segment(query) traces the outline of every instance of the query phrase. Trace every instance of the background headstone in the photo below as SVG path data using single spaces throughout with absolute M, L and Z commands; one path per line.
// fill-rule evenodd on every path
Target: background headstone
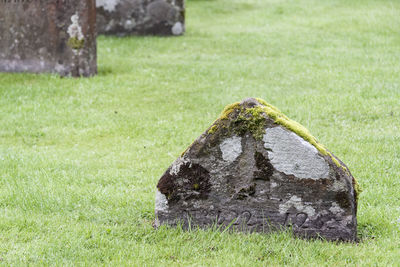
M 0 72 L 48 72 L 57 73 L 63 76 L 90 76 L 96 74 L 97 70 L 96 55 L 96 15 L 95 0 L 0 0 Z
M 330 152 L 321 145 L 304 127 L 288 118 L 274 107 L 262 100 L 248 99 L 244 101 L 228 106 L 218 120 L 191 145 L 168 169 L 161 178 L 157 186 L 156 203 L 156 226 L 163 224 L 175 225 L 181 223 L 184 227 L 193 226 L 208 227 L 215 224 L 225 227 L 229 226 L 237 230 L 265 232 L 291 226 L 296 235 L 307 237 L 323 237 L 330 240 L 355 240 L 357 229 L 356 211 L 357 207 L 357 184 L 347 167 Z
M 97 25 L 99 34 L 105 34 L 126 35 L 130 34 L 147 35 L 180 35 L 184 33 L 185 29 L 184 23 L 185 13 L 184 0 L 97 0 Z

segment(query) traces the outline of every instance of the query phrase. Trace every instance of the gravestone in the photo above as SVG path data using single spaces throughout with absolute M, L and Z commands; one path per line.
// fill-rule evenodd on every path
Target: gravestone
M 357 221 L 356 217 L 357 203 L 357 185 L 347 166 L 316 140 L 304 127 L 288 118 L 277 109 L 260 99 L 251 98 L 227 107 L 219 118 L 170 166 L 160 179 L 157 186 L 155 213 L 157 227 L 163 224 L 174 225 L 180 224 L 185 228 L 198 226 L 202 228 L 216 225 L 223 229 L 229 227 L 235 230 L 265 232 L 287 228 L 291 228 L 295 235 L 306 237 L 321 237 L 331 240 L 342 240 L 351 241 L 356 240 Z
M 0 72 L 31 72 L 35 73 L 46 72 L 57 73 L 63 76 L 90 76 L 96 74 L 97 70 L 96 59 L 96 15 L 95 0 L 0 0 Z
M 180 35 L 184 33 L 185 29 L 184 23 L 185 13 L 184 0 L 97 0 L 97 21 L 98 33 L 103 34 L 127 35 L 131 34 L 146 35 Z

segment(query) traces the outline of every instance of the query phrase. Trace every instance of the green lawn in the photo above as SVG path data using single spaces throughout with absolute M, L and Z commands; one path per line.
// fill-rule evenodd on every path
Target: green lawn
M 396 0 L 187 0 L 187 33 L 182 37 L 170 38 L 148 37 L 98 37 L 98 59 L 99 75 L 89 79 L 60 78 L 54 75 L 0 74 L 0 265 L 90 265 L 179 266 L 346 265 L 400 265 L 400 1 Z M 190 232 L 163 227 L 153 230 L 155 186 L 160 176 L 178 155 L 211 124 L 226 105 L 250 96 L 263 98 L 306 127 L 327 147 L 347 164 L 363 189 L 359 202 L 358 227 L 360 242 L 356 244 L 300 240 L 287 233 L 266 235 L 194 230 Z

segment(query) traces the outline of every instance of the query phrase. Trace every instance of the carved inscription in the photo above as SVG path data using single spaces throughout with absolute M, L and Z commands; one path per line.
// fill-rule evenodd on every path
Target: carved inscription
M 184 212 L 186 220 L 192 220 L 195 222 L 200 220 L 206 223 L 228 224 L 237 225 L 247 225 L 251 217 L 251 213 L 248 211 L 244 211 L 240 213 L 233 211 L 218 211 L 196 210 L 188 210 Z
M 229 210 L 223 210 L 225 211 L 217 210 L 210 211 L 204 210 L 199 210 L 193 209 L 193 210 L 184 210 L 184 220 L 189 221 L 195 224 L 203 225 L 210 224 L 240 226 L 246 226 L 250 228 L 263 228 L 267 226 L 275 226 L 279 225 L 286 226 L 290 226 L 296 228 L 307 228 L 306 223 L 309 219 L 307 214 L 302 212 L 296 213 L 286 213 L 278 223 L 276 219 L 279 218 L 279 214 L 275 216 L 266 211 L 261 211 L 256 214 L 246 210 L 240 212 Z M 324 223 L 323 222 L 318 226 L 322 227 Z
M 292 226 L 300 228 L 302 228 L 306 221 L 308 217 L 309 216 L 305 213 L 302 212 L 295 214 L 286 213 L 284 226 Z

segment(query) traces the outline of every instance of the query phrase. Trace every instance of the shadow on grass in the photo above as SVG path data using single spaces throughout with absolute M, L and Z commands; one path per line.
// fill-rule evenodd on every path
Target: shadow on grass
M 116 70 L 111 67 L 107 66 L 98 66 L 98 74 L 96 75 L 101 76 L 108 76 L 114 74 L 115 71 Z
M 378 227 L 370 223 L 358 223 L 357 232 L 357 234 L 358 242 L 361 243 L 367 240 L 371 240 L 376 238 L 377 237 Z

